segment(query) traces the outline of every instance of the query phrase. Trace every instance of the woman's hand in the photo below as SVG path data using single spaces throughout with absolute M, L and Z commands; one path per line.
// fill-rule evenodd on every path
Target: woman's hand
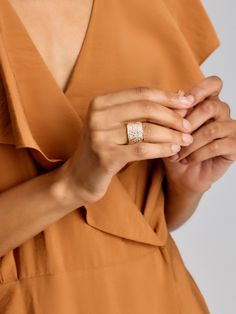
M 230 110 L 229 105 L 219 99 L 219 94 L 222 88 L 222 81 L 217 77 L 209 77 L 204 80 L 187 93 L 193 95 L 195 99 L 194 103 L 194 107 L 186 116 L 192 125 L 192 129 L 193 143 L 187 147 L 182 148 L 178 154 L 169 158 L 163 159 L 166 167 L 169 184 L 175 185 L 181 190 L 202 193 L 209 189 L 211 185 L 223 175 L 236 158 L 236 121 L 230 117 Z
M 71 158 L 66 161 L 61 168 L 60 184 L 58 186 L 58 191 L 65 191 L 76 194 L 83 190 L 85 202 L 94 202 L 99 199 L 104 195 L 113 176 L 127 164 L 132 161 L 173 156 L 180 150 L 181 146 L 188 146 L 192 141 L 192 136 L 188 134 L 191 130 L 191 126 L 188 121 L 175 112 L 174 110 L 192 108 L 193 96 L 186 97 L 176 94 L 146 87 L 138 87 L 96 97 L 90 105 L 78 148 Z M 127 139 L 125 122 L 134 120 L 143 121 L 144 135 L 144 142 L 127 145 Z

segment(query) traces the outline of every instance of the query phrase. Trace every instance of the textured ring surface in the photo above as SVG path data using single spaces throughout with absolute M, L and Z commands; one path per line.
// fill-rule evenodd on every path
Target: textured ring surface
M 141 142 L 144 140 L 143 127 L 142 122 L 138 121 L 136 122 L 130 122 L 126 124 L 127 135 L 128 139 L 128 143 L 131 144 Z

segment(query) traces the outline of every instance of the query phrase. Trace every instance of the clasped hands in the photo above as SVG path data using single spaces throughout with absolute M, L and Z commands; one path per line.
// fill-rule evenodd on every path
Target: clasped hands
M 205 78 L 184 95 L 191 95 L 195 98 L 191 110 L 176 110 L 179 114 L 190 122 L 192 127 L 190 133 L 194 139 L 191 144 L 182 148 L 178 153 L 168 158 L 163 158 L 169 183 L 179 186 L 183 190 L 201 193 L 209 189 L 211 185 L 223 175 L 236 158 L 236 121 L 231 118 L 230 113 L 230 108 L 228 104 L 219 99 L 219 95 L 222 89 L 223 84 L 221 79 L 215 76 Z
M 95 202 L 104 195 L 114 175 L 130 162 L 153 159 L 162 160 L 164 164 L 168 186 L 175 194 L 182 195 L 186 198 L 187 193 L 191 198 L 204 192 L 221 176 L 236 158 L 236 121 L 231 118 L 229 106 L 219 99 L 219 95 L 222 88 L 222 81 L 217 77 L 209 77 L 200 82 L 184 95 L 146 87 L 142 87 L 120 90 L 96 96 L 90 103 L 78 146 L 74 153 L 63 166 L 61 171 L 62 181 L 66 183 L 70 191 L 74 190 L 76 196 L 79 184 L 84 192 L 86 202 Z M 142 143 L 127 145 L 127 137 L 125 124 L 129 121 L 142 121 L 144 139 Z

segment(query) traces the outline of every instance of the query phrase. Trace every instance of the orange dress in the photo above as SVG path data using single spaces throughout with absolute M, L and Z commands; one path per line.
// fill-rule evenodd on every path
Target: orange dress
M 199 66 L 219 45 L 219 41 L 212 25 L 199 0 L 94 0 L 92 11 L 85 39 L 67 88 L 62 91 L 49 71 L 19 18 L 7 0 L 0 0 L 0 61 L 1 67 L 0 96 L 0 192 L 59 166 L 75 152 L 89 103 L 94 97 L 109 92 L 137 86 L 147 86 L 173 91 L 186 90 L 204 78 Z M 196 314 L 209 313 L 205 300 L 187 269 L 167 228 L 164 213 L 164 194 L 162 188 L 164 169 L 159 159 L 131 162 L 114 176 L 104 197 L 94 204 L 87 204 L 73 211 L 18 247 L 10 251 L 0 259 L 0 314 Z M 29 148 L 34 149 L 38 154 L 32 155 Z

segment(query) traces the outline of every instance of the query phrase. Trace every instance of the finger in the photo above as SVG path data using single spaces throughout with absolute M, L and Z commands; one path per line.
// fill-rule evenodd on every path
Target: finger
M 222 122 L 214 121 L 202 127 L 197 131 L 193 134 L 193 142 L 190 146 L 186 147 L 185 147 L 179 152 L 179 156 L 178 161 L 179 161 L 189 156 L 189 155 L 203 147 L 217 139 L 223 138 L 229 136 L 230 136 L 231 133 L 234 127 L 233 123 L 230 121 Z
M 186 116 L 188 117 L 186 117 L 191 124 L 192 126 L 192 131 L 196 130 L 210 119 L 215 119 L 221 121 L 226 119 L 230 117 L 230 110 L 228 104 L 225 103 L 217 99 L 207 99 L 199 104 L 199 105 L 195 106 L 191 113 Z
M 182 90 L 180 90 L 176 93 L 180 96 L 184 96 L 185 94 L 186 93 Z
M 124 103 L 107 109 L 95 111 L 91 114 L 90 119 L 90 127 L 94 130 L 106 130 L 123 126 L 126 122 L 138 120 L 141 121 L 154 123 L 162 126 L 171 128 L 179 131 L 186 132 L 190 132 L 192 129 L 190 124 L 187 120 L 183 118 L 177 113 L 175 111 L 153 102 L 147 101 L 137 102 Z
M 180 145 L 168 143 L 161 143 L 163 144 L 157 143 L 158 144 L 150 143 L 141 142 L 143 143 L 138 143 L 127 145 L 120 145 L 118 150 L 120 155 L 125 162 L 135 161 L 138 160 L 142 160 L 158 158 L 162 158 L 171 156 L 177 153 L 180 149 Z
M 236 140 L 228 137 L 229 138 L 218 139 L 205 146 L 194 152 L 189 156 L 181 161 L 181 163 L 185 164 L 192 163 L 197 163 L 205 161 L 205 160 L 221 156 L 222 157 L 229 161 L 233 162 L 236 158 Z
M 96 97 L 92 103 L 95 109 L 99 110 L 119 104 L 130 102 L 145 101 L 149 101 L 157 103 L 170 108 L 187 108 L 191 107 L 194 100 L 191 95 L 186 97 L 182 95 L 178 95 L 177 93 L 169 92 L 147 87 L 136 87 L 129 89 L 108 93 L 104 95 Z
M 187 92 L 186 95 L 190 95 L 194 96 L 195 100 L 194 101 L 194 105 L 199 103 L 209 97 L 216 98 L 217 98 L 221 90 L 222 90 L 223 84 L 222 80 L 219 77 L 215 76 L 211 76 L 206 78 Z
M 154 124 L 150 123 L 143 123 L 143 132 L 144 142 L 155 143 L 174 143 L 178 144 L 182 146 L 186 146 L 191 144 L 193 140 L 192 136 L 189 134 L 176 131 Z M 104 141 L 115 144 L 122 145 L 127 144 L 127 140 L 128 142 L 126 127 L 124 127 L 107 131 L 99 131 L 100 137 L 100 142 Z
M 188 110 L 184 109 L 175 109 L 175 112 L 179 114 L 180 116 L 184 118 L 188 113 Z
M 175 112 L 179 114 L 180 116 L 184 118 L 185 117 L 190 113 L 193 108 L 188 108 L 190 109 L 175 109 Z M 185 94 L 186 93 L 182 90 L 179 90 L 178 93 L 178 95 L 184 96 Z
M 191 144 L 193 142 L 193 138 L 190 134 L 186 133 L 179 132 L 177 131 L 150 123 L 143 123 L 144 139 L 145 142 L 156 143 L 173 143 L 178 144 L 182 146 L 186 146 Z

